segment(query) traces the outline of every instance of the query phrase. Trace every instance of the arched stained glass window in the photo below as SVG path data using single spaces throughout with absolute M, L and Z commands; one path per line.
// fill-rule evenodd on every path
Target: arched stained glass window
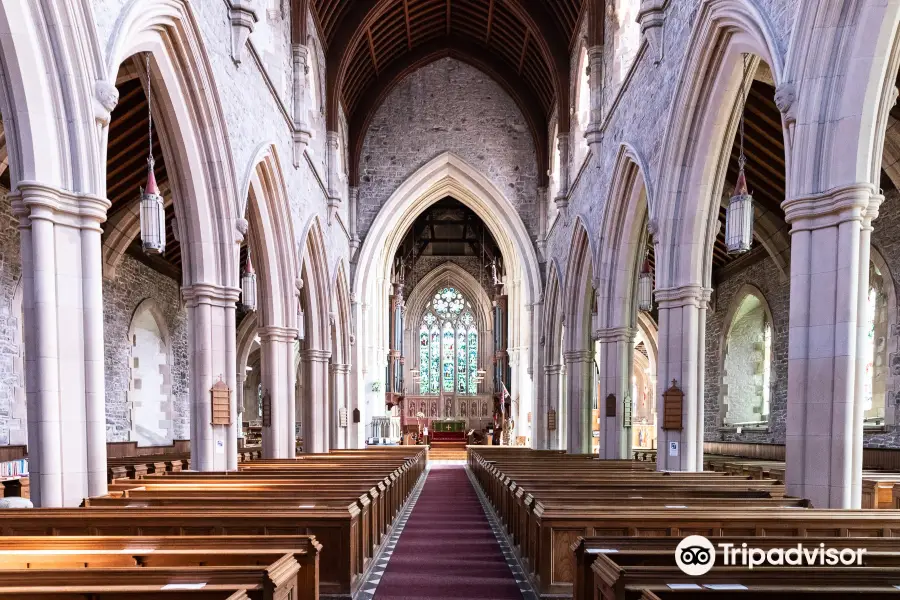
M 437 292 L 427 307 L 420 326 L 419 341 L 420 394 L 435 395 L 444 392 L 473 395 L 477 393 L 478 347 L 478 333 L 475 323 L 474 312 L 470 302 L 454 287 L 445 287 Z

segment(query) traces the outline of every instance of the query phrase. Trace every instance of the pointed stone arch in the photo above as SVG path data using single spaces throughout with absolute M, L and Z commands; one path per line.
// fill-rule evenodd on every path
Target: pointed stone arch
M 342 409 L 346 411 L 346 426 L 337 419 L 334 434 L 337 448 L 362 447 L 359 437 L 358 424 L 353 423 L 352 412 L 359 405 L 351 389 L 350 381 L 351 351 L 351 309 L 348 282 L 344 259 L 339 259 L 332 284 L 330 322 L 331 358 L 331 376 L 330 387 L 332 391 L 332 403 L 338 412 L 339 420 Z
M 535 424 L 533 431 L 536 448 L 561 449 L 566 447 L 564 419 L 565 413 L 564 396 L 561 383 L 564 369 L 563 360 L 563 323 L 565 318 L 562 305 L 560 271 L 555 261 L 550 261 L 548 269 L 548 275 L 543 306 L 543 314 L 541 334 L 539 343 L 542 369 L 536 411 Z M 548 414 L 552 409 L 556 414 L 556 430 L 549 431 Z
M 301 248 L 301 273 L 302 287 L 300 294 L 304 315 L 303 337 L 300 350 L 304 380 L 304 396 L 301 400 L 303 448 L 306 452 L 326 452 L 331 442 L 332 424 L 337 417 L 336 407 L 331 406 L 329 388 L 329 362 L 331 357 L 330 328 L 331 301 L 330 294 L 330 281 L 324 235 L 318 216 L 313 216 L 309 224 Z
M 564 354 L 566 370 L 568 433 L 567 450 L 572 453 L 590 453 L 592 421 L 591 410 L 594 393 L 592 384 L 594 355 L 592 333 L 595 298 L 594 256 L 588 231 L 580 215 L 575 220 L 566 268 L 563 304 L 567 327 L 565 339 Z
M 366 392 L 360 394 L 360 400 L 366 402 L 367 418 L 382 411 L 383 399 L 379 399 L 376 393 L 368 394 L 372 383 L 382 377 L 387 349 L 384 318 L 388 314 L 387 301 L 389 294 L 391 261 L 404 234 L 423 210 L 440 199 L 450 196 L 465 204 L 485 223 L 498 245 L 504 258 L 507 274 L 504 284 L 510 307 L 510 339 L 518 339 L 519 348 L 526 348 L 527 364 L 533 365 L 537 356 L 531 346 L 531 332 L 541 329 L 530 307 L 541 297 L 542 282 L 536 252 L 532 241 L 517 211 L 509 199 L 485 176 L 453 152 L 445 152 L 426 163 L 399 186 L 381 208 L 372 225 L 360 250 L 353 285 L 353 294 L 357 302 L 355 309 L 358 340 L 355 359 L 357 387 Z M 530 393 L 522 396 L 529 400 L 533 382 L 528 371 L 532 369 L 518 369 L 519 382 L 512 382 Z
M 656 192 L 668 200 L 656 207 L 659 235 L 656 250 L 656 298 L 659 309 L 660 352 L 657 399 L 674 379 L 684 393 L 682 431 L 668 430 L 661 432 L 658 443 L 664 448 L 672 441 L 679 445 L 678 457 L 660 452 L 657 457 L 659 469 L 702 471 L 704 419 L 703 399 L 706 315 L 711 290 L 712 254 L 718 226 L 719 190 L 723 189 L 729 155 L 728 148 L 739 121 L 739 89 L 743 89 L 742 54 L 752 55 L 751 68 L 759 58 L 769 65 L 777 87 L 783 82 L 784 66 L 772 27 L 756 0 L 702 0 L 682 65 L 665 136 Z M 790 181 L 791 168 L 788 164 L 787 174 Z

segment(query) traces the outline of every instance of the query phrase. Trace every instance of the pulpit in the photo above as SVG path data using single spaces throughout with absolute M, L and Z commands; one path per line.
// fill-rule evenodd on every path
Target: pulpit
M 432 420 L 430 432 L 431 443 L 431 447 L 436 448 L 465 448 L 467 443 L 466 424 L 465 420 L 446 419 L 436 420 Z

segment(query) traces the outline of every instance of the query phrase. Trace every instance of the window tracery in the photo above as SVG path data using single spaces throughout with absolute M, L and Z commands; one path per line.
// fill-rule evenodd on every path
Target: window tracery
M 477 394 L 478 346 L 478 331 L 475 325 L 474 311 L 470 302 L 455 287 L 444 287 L 436 293 L 426 308 L 419 331 L 420 394 L 452 393 L 470 395 Z

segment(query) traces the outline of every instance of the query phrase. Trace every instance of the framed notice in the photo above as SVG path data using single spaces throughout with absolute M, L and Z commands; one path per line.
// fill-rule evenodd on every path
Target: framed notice
M 212 412 L 212 425 L 230 425 L 232 421 L 231 414 L 230 400 L 231 390 L 220 378 L 211 388 Z
M 551 431 L 555 431 L 557 428 L 557 414 L 555 410 L 551 408 L 548 412 L 547 416 L 548 430 Z
M 262 427 L 271 427 L 271 396 L 268 390 L 266 390 L 263 395 L 261 400 L 262 404 Z

